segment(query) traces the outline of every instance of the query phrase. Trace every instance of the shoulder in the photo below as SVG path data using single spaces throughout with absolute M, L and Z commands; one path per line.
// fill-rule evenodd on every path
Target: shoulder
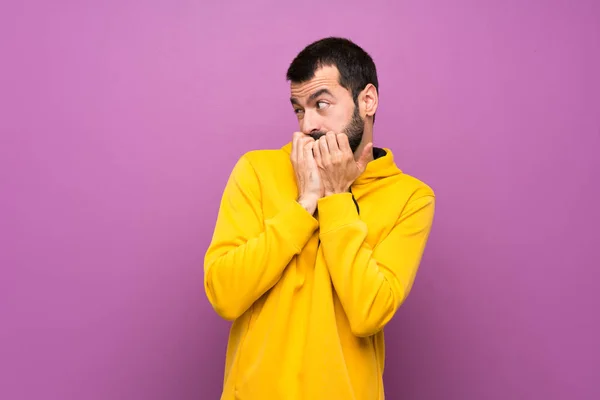
M 408 218 L 412 218 L 412 216 L 419 216 L 419 220 L 426 225 L 430 225 L 432 222 L 436 207 L 436 203 L 435 192 L 428 184 L 413 176 L 405 174 L 402 174 L 401 182 L 398 183 L 407 188 L 406 197 L 406 201 L 400 215 L 399 221 L 404 221 Z
M 431 186 L 426 183 L 420 179 L 405 173 L 401 173 L 398 180 L 396 184 L 409 194 L 410 198 L 417 198 L 428 197 L 435 198 L 435 193 Z
M 290 163 L 290 155 L 283 149 L 261 149 L 257 150 L 252 150 L 245 153 L 240 157 L 237 163 L 241 168 L 252 170 L 255 174 L 259 175 L 264 172 L 285 166 Z
M 388 193 L 385 201 L 392 202 L 397 210 L 399 219 L 403 219 L 403 216 L 410 215 L 418 211 L 430 210 L 432 213 L 435 208 L 435 193 L 431 186 L 426 183 L 422 180 L 411 175 L 402 172 L 397 177 L 393 183 L 393 189 L 389 189 L 392 193 Z
M 229 175 L 226 186 L 226 190 L 233 190 L 253 193 L 258 196 L 261 187 L 265 178 L 269 176 L 269 171 L 278 170 L 286 158 L 285 152 L 281 150 L 268 150 L 255 150 L 247 151 L 237 158 Z
M 281 149 L 261 149 L 257 150 L 248 151 L 241 156 L 254 166 L 259 167 L 264 164 L 271 164 L 275 162 L 281 162 L 289 160 L 289 156 L 286 152 Z
M 248 151 L 238 157 L 230 173 L 229 179 L 229 184 L 233 184 L 240 188 L 258 187 L 267 182 L 272 180 L 272 176 L 278 176 L 283 173 L 289 173 L 288 169 L 292 168 L 290 163 L 289 154 L 282 149 L 261 149 Z

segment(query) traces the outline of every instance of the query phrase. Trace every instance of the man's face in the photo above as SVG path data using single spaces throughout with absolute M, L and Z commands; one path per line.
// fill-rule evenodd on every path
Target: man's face
M 347 134 L 350 146 L 354 153 L 361 143 L 364 130 L 364 122 L 360 115 L 359 110 L 354 102 L 350 91 L 339 84 L 339 73 L 336 67 L 327 66 L 317 70 L 314 77 L 309 81 L 297 84 L 291 83 L 291 101 L 298 119 L 300 130 L 316 140 L 330 131 Z

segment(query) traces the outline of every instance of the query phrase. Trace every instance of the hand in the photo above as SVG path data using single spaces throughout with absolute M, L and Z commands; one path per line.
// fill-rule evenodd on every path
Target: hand
M 316 143 L 312 137 L 307 136 L 300 132 L 296 132 L 293 136 L 292 149 L 290 157 L 295 174 L 298 188 L 298 202 L 312 215 L 316 211 L 318 201 L 324 194 L 324 189 L 315 158 L 314 159 L 313 147 Z
M 318 139 L 314 148 L 314 153 L 315 159 L 321 174 L 324 188 L 324 195 L 327 196 L 334 194 L 348 192 L 352 184 L 365 170 L 368 163 L 372 158 L 372 143 L 367 144 L 356 162 L 354 155 L 349 145 L 348 138 L 345 134 L 336 134 L 330 131 L 326 135 Z

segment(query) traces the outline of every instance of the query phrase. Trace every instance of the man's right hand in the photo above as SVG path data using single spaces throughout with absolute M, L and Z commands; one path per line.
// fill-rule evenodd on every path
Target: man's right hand
M 313 145 L 317 142 L 311 137 L 306 135 L 301 132 L 295 132 L 293 136 L 291 153 L 290 157 L 295 173 L 299 196 L 298 201 L 312 216 L 316 210 L 318 201 L 324 194 L 324 188 L 318 167 L 315 160 L 313 152 Z

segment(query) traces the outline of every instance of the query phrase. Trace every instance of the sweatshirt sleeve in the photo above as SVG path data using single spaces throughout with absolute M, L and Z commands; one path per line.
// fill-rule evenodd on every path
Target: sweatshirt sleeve
M 251 164 L 244 155 L 238 162 L 229 178 L 223 194 L 212 240 L 205 256 L 204 265 L 204 287 L 209 301 L 217 313 L 226 320 L 234 320 L 240 316 L 259 298 L 278 281 L 287 265 L 295 255 L 299 253 L 317 228 L 319 222 L 296 201 L 291 200 L 273 217 L 265 220 L 262 211 L 262 193 L 258 178 Z
M 321 199 L 319 204 L 320 234 L 321 244 L 334 287 L 347 316 L 354 335 L 363 337 L 372 335 L 383 329 L 409 294 L 430 232 L 434 214 L 434 195 L 430 191 L 411 200 L 407 205 L 389 234 L 373 248 L 365 241 L 367 234 L 367 225 L 360 218 L 350 193 L 338 194 Z

